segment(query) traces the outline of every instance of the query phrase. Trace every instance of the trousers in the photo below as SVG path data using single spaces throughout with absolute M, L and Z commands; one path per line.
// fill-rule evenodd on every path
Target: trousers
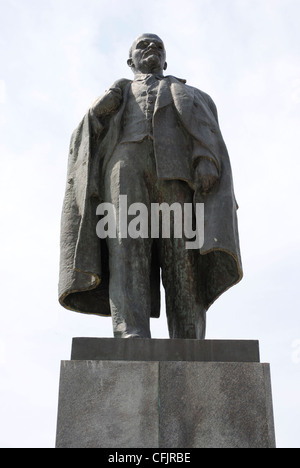
M 151 308 L 151 271 L 153 247 L 156 247 L 163 286 L 165 291 L 166 311 L 170 338 L 204 339 L 205 335 L 206 313 L 199 269 L 199 251 L 186 249 L 186 240 L 184 234 L 179 238 L 174 235 L 174 223 L 170 222 L 170 237 L 163 237 L 161 231 L 158 238 L 127 237 L 123 238 L 119 236 L 107 238 L 110 274 L 109 281 L 109 297 L 115 337 L 136 337 L 151 338 L 150 324 Z M 126 195 L 128 206 L 137 203 L 143 203 L 151 212 L 151 203 L 166 203 L 171 205 L 175 202 L 180 204 L 183 208 L 185 203 L 193 203 L 193 191 L 186 182 L 178 180 L 162 180 L 157 177 L 155 157 L 152 139 L 146 139 L 141 142 L 119 143 L 104 170 L 104 200 L 114 205 L 118 220 L 120 195 Z M 149 235 L 151 230 L 151 220 L 149 214 Z M 134 216 L 128 215 L 128 225 Z

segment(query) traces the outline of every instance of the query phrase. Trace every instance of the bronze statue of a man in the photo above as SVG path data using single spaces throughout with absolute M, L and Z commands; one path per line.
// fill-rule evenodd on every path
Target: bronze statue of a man
M 150 317 L 158 317 L 160 313 L 160 272 L 166 296 L 166 309 L 170 338 L 205 339 L 206 311 L 221 294 L 240 280 L 242 275 L 235 200 L 229 156 L 219 128 L 216 106 L 207 94 L 186 84 L 185 80 L 163 74 L 167 67 L 165 47 L 162 40 L 155 34 L 143 34 L 134 41 L 127 63 L 134 73 L 134 80 L 120 79 L 91 107 L 72 136 L 70 148 L 67 186 L 62 215 L 59 299 L 62 306 L 75 311 L 112 317 L 115 338 L 150 338 Z M 112 205 L 117 219 L 121 218 L 122 201 L 125 196 L 128 207 L 144 206 L 150 212 L 151 206 L 177 206 L 183 210 L 188 206 L 193 206 L 192 220 L 195 227 L 195 206 L 204 204 L 203 243 L 197 248 L 187 248 L 186 230 L 181 236 L 176 235 L 176 222 L 171 227 L 168 236 L 162 235 L 161 230 L 154 237 L 150 214 L 147 220 L 148 232 L 144 235 L 120 235 L 121 223 L 117 225 L 116 235 L 97 236 L 97 224 L 99 220 L 99 204 Z M 132 221 L 134 212 L 129 210 L 122 222 L 128 225 Z

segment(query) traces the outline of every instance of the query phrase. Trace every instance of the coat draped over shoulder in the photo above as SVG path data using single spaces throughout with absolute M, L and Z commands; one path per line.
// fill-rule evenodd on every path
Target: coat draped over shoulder
M 172 77 L 166 77 L 160 84 L 153 118 L 154 134 L 154 147 L 157 161 L 158 177 L 169 179 L 177 179 L 176 168 L 171 173 L 172 161 L 168 164 L 170 152 L 162 131 L 155 133 L 158 127 L 167 129 L 171 113 L 175 112 L 182 125 L 192 138 L 193 150 L 187 155 L 189 168 L 186 172 L 186 181 L 193 189 L 193 171 L 199 158 L 208 158 L 216 164 L 220 174 L 220 180 L 208 194 L 194 193 L 194 203 L 204 203 L 204 244 L 199 250 L 199 287 L 205 290 L 207 308 L 225 291 L 241 280 L 243 274 L 240 254 L 237 217 L 237 205 L 234 193 L 231 169 L 228 153 L 218 123 L 216 108 L 210 97 L 198 89 L 185 85 L 183 81 Z M 109 267 L 107 244 L 96 236 L 96 226 L 99 219 L 96 214 L 96 207 L 103 201 L 101 197 L 102 190 L 101 179 L 102 169 L 109 159 L 119 139 L 122 116 L 126 105 L 126 99 L 131 81 L 123 79 L 123 102 L 120 109 L 101 123 L 88 112 L 72 135 L 69 154 L 67 182 L 61 221 L 59 300 L 62 306 L 74 311 L 105 316 L 110 316 L 109 297 L 108 293 Z M 153 264 L 152 293 L 152 316 L 158 318 L 160 305 L 159 296 L 159 264 Z

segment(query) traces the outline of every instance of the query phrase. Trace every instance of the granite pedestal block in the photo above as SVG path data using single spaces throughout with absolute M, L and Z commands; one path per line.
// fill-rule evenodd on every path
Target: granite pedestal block
M 78 338 L 73 340 L 72 359 L 61 363 L 61 369 L 56 448 L 267 448 L 275 447 L 270 371 L 269 365 L 259 363 L 258 341 L 132 340 Z

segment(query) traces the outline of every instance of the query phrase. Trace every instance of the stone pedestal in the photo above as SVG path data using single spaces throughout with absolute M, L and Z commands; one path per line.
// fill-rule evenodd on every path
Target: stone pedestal
M 275 442 L 269 365 L 259 363 L 258 341 L 142 340 L 75 338 L 73 342 L 71 360 L 61 362 L 61 369 L 56 448 L 268 448 L 275 448 Z

